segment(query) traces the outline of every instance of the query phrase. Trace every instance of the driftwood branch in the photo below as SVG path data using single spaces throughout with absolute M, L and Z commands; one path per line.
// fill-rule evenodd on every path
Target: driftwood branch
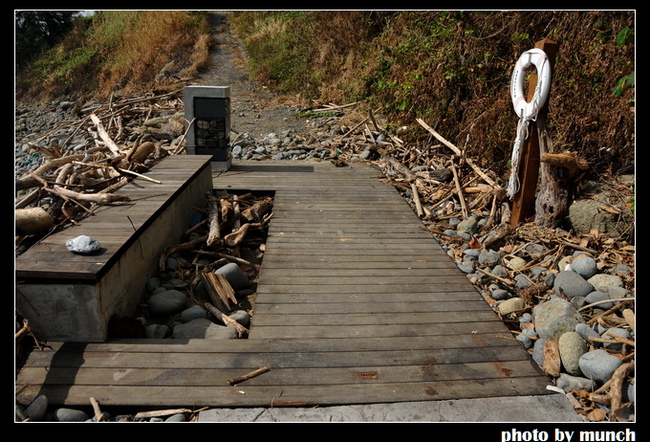
M 212 196 L 210 192 L 208 192 L 208 198 L 209 226 L 209 230 L 208 237 L 206 242 L 209 247 L 219 244 L 221 240 L 220 223 L 219 217 L 220 209 L 218 200 L 211 199 Z
M 622 390 L 626 379 L 635 369 L 635 362 L 628 362 L 618 367 L 611 377 L 605 384 L 590 395 L 591 400 L 610 406 L 610 421 L 618 421 L 617 415 L 622 408 Z M 609 391 L 605 394 L 601 394 L 605 391 Z
M 241 338 L 248 336 L 248 329 L 233 319 L 228 316 L 223 312 L 210 303 L 204 303 L 206 309 L 220 321 L 226 325 L 226 326 L 234 328 L 238 332 L 238 336 Z
M 93 114 L 90 117 L 97 129 L 98 134 L 101 139 L 104 143 L 114 155 L 120 155 L 120 149 L 115 142 L 111 139 L 109 135 L 103 126 L 100 119 L 97 115 Z
M 230 311 L 232 306 L 237 304 L 234 290 L 224 275 L 209 272 L 207 273 L 202 273 L 201 277 L 207 288 L 213 302 L 223 311 Z
M 267 367 L 262 367 L 260 368 L 240 377 L 232 379 L 227 381 L 229 385 L 235 385 L 238 383 L 251 379 L 269 371 L 271 370 Z
M 417 119 L 417 122 L 442 143 L 453 151 L 458 155 L 462 157 L 463 156 L 461 150 L 443 137 L 421 119 Z M 501 187 L 486 174 L 469 158 L 465 158 L 466 163 L 483 179 L 490 185 L 496 188 Z

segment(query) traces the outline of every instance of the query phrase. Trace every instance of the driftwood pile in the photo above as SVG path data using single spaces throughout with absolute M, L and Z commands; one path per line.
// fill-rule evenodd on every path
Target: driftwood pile
M 15 204 L 16 222 L 16 253 L 20 254 L 33 242 L 52 232 L 78 222 L 82 218 L 92 213 L 94 207 L 117 201 L 127 201 L 127 197 L 119 194 L 119 189 L 131 179 L 148 179 L 146 171 L 164 157 L 179 153 L 182 148 L 184 122 L 182 118 L 183 103 L 178 96 L 178 91 L 162 95 L 116 100 L 103 105 L 92 105 L 78 111 L 79 118 L 64 124 L 28 143 L 31 150 L 43 155 L 44 161 L 34 169 L 22 176 L 16 178 L 15 188 L 17 195 Z M 68 138 L 63 141 L 50 135 L 69 132 Z M 46 146 L 48 138 L 53 140 Z
M 199 283 L 203 283 L 210 295 L 211 303 L 203 303 L 204 307 L 218 320 L 228 326 L 236 328 L 241 337 L 246 337 L 248 332 L 227 315 L 244 304 L 249 311 L 252 306 L 250 300 L 244 303 L 236 297 L 236 292 L 226 277 L 213 271 L 228 263 L 235 263 L 254 281 L 259 271 L 259 264 L 265 248 L 266 229 L 273 216 L 273 198 L 269 196 L 260 196 L 249 193 L 241 195 L 233 194 L 217 195 L 218 192 L 206 192 L 206 208 L 192 208 L 195 212 L 201 214 L 201 219 L 188 229 L 181 238 L 184 242 L 173 244 L 163 251 L 159 259 L 159 269 L 162 274 L 168 270 L 168 258 L 174 257 L 176 262 L 185 263 L 174 268 L 180 279 L 187 282 L 195 304 L 202 304 L 192 292 Z

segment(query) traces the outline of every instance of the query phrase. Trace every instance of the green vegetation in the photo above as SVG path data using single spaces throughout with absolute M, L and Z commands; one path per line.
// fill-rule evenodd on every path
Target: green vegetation
M 571 150 L 589 161 L 591 173 L 632 173 L 634 165 L 635 121 L 635 13 L 623 11 L 287 11 L 252 11 L 231 12 L 230 21 L 245 45 L 251 71 L 258 82 L 286 96 L 311 102 L 333 102 L 339 104 L 360 101 L 383 118 L 386 131 L 409 128 L 398 135 L 408 143 L 423 144 L 432 142 L 415 122 L 419 117 L 487 168 L 506 167 L 515 135 L 516 121 L 508 91 L 512 69 L 519 55 L 546 37 L 558 43 L 558 55 L 554 69 L 549 109 L 550 135 L 556 151 Z M 176 85 L 161 80 L 160 73 L 166 71 L 188 80 L 206 63 L 210 42 L 206 13 L 182 11 L 107 11 L 76 20 L 66 39 L 51 49 L 18 76 L 17 96 L 45 99 L 66 94 L 109 96 L 114 92 L 148 91 Z
M 508 91 L 511 72 L 519 55 L 547 37 L 558 44 L 549 111 L 551 136 L 557 151 L 570 150 L 587 159 L 594 173 L 631 173 L 634 165 L 634 36 L 635 14 L 627 11 L 549 11 L 529 12 L 471 11 L 334 11 L 278 12 L 245 11 L 233 13 L 232 22 L 244 40 L 256 80 L 286 94 L 298 95 L 305 99 L 342 103 L 362 100 L 373 110 L 379 109 L 387 122 L 386 129 L 408 126 L 413 134 L 423 135 L 414 120 L 421 118 L 470 155 L 481 160 L 486 167 L 504 165 L 511 152 L 516 123 Z

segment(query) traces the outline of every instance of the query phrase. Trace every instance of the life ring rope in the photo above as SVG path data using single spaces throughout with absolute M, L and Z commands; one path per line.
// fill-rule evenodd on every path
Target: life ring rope
M 539 111 L 544 105 L 547 99 L 550 88 L 551 70 L 547 55 L 542 49 L 534 48 L 522 54 L 516 64 L 512 75 L 510 89 L 512 101 L 515 112 L 519 118 L 517 125 L 517 132 L 513 148 L 511 162 L 511 173 L 507 189 L 508 194 L 511 199 L 520 191 L 519 174 L 519 168 L 523 143 L 528 137 L 528 126 L 531 121 L 536 121 Z M 523 86 L 525 73 L 533 66 L 537 69 L 538 77 L 533 98 L 528 103 L 524 97 Z

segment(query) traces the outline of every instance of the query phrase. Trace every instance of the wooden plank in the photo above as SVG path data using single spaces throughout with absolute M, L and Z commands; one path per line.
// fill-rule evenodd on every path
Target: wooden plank
M 538 376 L 537 371 L 525 360 L 519 361 L 506 361 L 499 363 L 501 371 L 494 371 L 494 362 L 471 362 L 455 365 L 454 370 L 450 370 L 446 364 L 401 365 L 397 366 L 357 365 L 343 369 L 339 367 L 310 367 L 306 372 L 304 367 L 272 369 L 266 374 L 245 385 L 284 385 L 289 378 L 291 385 L 324 385 L 355 384 L 360 382 L 373 383 L 396 383 L 423 382 L 430 380 L 442 381 L 459 380 L 487 380 L 504 377 L 504 373 L 516 372 L 523 376 Z M 201 386 L 218 384 L 214 378 L 222 381 L 239 376 L 246 368 L 229 368 L 221 369 L 185 367 L 182 376 L 179 376 L 176 368 L 157 367 L 149 367 L 138 370 L 122 370 L 116 375 L 115 368 L 81 368 L 76 374 L 75 380 L 78 385 L 133 386 L 167 385 L 172 386 Z M 30 371 L 23 379 L 31 384 L 41 383 L 48 375 L 53 384 L 63 384 L 67 380 L 64 372 L 58 369 L 49 374 L 47 367 L 39 367 Z
M 307 388 L 303 385 L 292 385 L 289 381 L 280 386 L 258 386 L 244 385 L 232 386 L 206 385 L 194 387 L 182 386 L 112 386 L 108 388 L 99 388 L 95 385 L 74 385 L 70 386 L 56 385 L 49 385 L 38 391 L 35 385 L 27 387 L 24 392 L 26 397 L 34 396 L 39 393 L 46 394 L 51 403 L 66 405 L 88 404 L 88 397 L 93 397 L 104 406 L 140 406 L 144 403 L 151 407 L 176 407 L 180 406 L 196 408 L 204 406 L 221 407 L 239 407 L 258 406 L 267 407 L 290 406 L 306 406 L 387 403 L 441 400 L 454 400 L 481 397 L 495 397 L 543 394 L 545 385 L 540 382 L 539 377 L 525 377 L 521 378 L 501 378 L 488 381 L 483 379 L 470 382 L 466 380 L 435 382 L 421 382 L 390 384 L 375 384 L 361 383 L 354 385 L 311 385 Z M 333 404 L 329 398 L 339 398 Z
M 129 197 L 131 202 L 117 203 L 94 208 L 94 215 L 85 218 L 81 224 L 49 236 L 16 258 L 16 275 L 19 280 L 28 279 L 78 279 L 83 281 L 96 279 L 98 274 L 106 270 L 135 239 L 139 235 L 143 232 L 154 219 L 174 201 L 175 195 L 180 194 L 205 167 L 209 167 L 209 163 L 204 156 L 183 156 L 168 157 L 147 172 L 148 177 L 163 181 L 159 184 L 135 178 L 121 188 L 118 193 Z M 90 235 L 99 241 L 103 249 L 102 253 L 90 256 L 76 255 L 69 252 L 65 246 L 65 241 L 81 234 Z

